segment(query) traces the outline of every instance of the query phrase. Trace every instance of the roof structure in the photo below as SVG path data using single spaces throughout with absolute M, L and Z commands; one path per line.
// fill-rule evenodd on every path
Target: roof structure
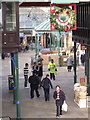
M 50 31 L 51 31 L 50 28 L 50 19 L 49 19 L 47 20 L 46 20 L 40 24 L 36 27 L 35 28 L 36 33 L 37 32 Z

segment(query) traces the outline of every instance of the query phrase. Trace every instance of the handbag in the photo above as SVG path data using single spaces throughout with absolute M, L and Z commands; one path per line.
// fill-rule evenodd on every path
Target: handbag
M 62 110 L 66 112 L 68 111 L 68 106 L 66 102 L 65 100 L 62 106 Z

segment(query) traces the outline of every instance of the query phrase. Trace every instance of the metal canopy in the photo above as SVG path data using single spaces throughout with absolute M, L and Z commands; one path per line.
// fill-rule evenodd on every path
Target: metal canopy
M 25 7 L 36 6 L 34 7 L 38 6 L 39 7 L 43 7 L 50 6 L 50 2 L 24 2 L 19 5 L 21 7 Z
M 50 31 L 50 19 L 49 19 L 47 20 L 46 20 L 36 27 L 35 26 L 35 31 L 39 32 L 42 31 Z

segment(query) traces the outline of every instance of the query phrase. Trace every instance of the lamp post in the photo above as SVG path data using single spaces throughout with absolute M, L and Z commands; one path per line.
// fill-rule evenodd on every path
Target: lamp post
M 74 42 L 74 85 L 77 81 L 77 77 L 76 72 L 76 42 Z
M 21 118 L 20 117 L 20 107 L 19 94 L 19 74 L 18 70 L 19 72 L 18 63 L 18 53 L 15 53 L 15 62 L 16 66 L 15 70 L 16 74 L 15 78 L 16 78 L 15 82 L 16 92 L 16 105 L 17 115 L 17 119 Z
M 57 36 L 58 46 L 58 65 L 60 68 L 60 45 L 61 47 L 60 42 L 61 38 L 60 34 L 62 33 L 58 32 Z

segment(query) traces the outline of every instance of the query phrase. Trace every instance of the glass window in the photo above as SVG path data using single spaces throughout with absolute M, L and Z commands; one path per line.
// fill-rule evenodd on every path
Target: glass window
M 9 2 L 7 3 L 6 4 L 6 30 L 9 31 L 15 31 L 16 29 L 16 6 L 14 2 L 13 3 Z

